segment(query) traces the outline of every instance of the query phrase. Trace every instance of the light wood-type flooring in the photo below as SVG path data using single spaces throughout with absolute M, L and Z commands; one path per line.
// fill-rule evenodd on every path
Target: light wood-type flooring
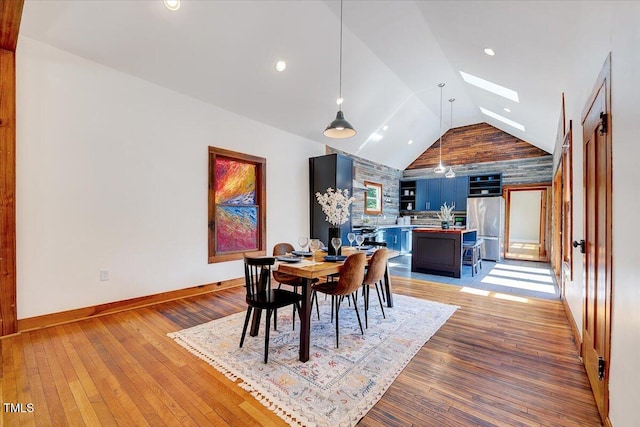
M 231 381 L 169 339 L 166 333 L 195 325 L 245 309 L 243 288 L 235 288 L 20 334 L 1 340 L 1 395 L 3 405 L 2 424 L 6 426 L 97 426 L 102 425 L 149 426 L 285 426 L 284 422 Z M 394 292 L 456 305 L 461 307 L 417 354 L 377 404 L 359 423 L 364 426 L 600 426 L 600 421 L 583 367 L 580 362 L 562 306 L 559 301 L 530 299 L 515 301 L 464 293 L 460 287 L 394 277 Z

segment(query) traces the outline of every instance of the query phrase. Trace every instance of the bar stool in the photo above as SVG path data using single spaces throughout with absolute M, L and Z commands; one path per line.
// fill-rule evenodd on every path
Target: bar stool
M 476 241 L 463 244 L 463 265 L 471 265 L 472 278 L 478 273 L 478 266 L 482 269 L 481 262 L 482 259 L 481 254 L 481 247 L 484 242 L 483 239 L 477 239 Z

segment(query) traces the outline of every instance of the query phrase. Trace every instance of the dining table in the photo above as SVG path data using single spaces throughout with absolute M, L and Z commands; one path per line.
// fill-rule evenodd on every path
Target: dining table
M 344 262 L 326 261 L 324 259 L 326 252 L 319 251 L 314 254 L 312 258 L 306 258 L 298 262 L 293 263 L 285 262 L 278 262 L 277 267 L 277 271 L 303 278 L 306 282 L 302 289 L 302 296 L 300 318 L 301 323 L 300 330 L 300 339 L 299 360 L 305 362 L 309 360 L 310 339 L 311 305 L 311 284 L 318 279 L 336 274 L 339 274 Z M 399 251 L 388 250 L 387 263 L 385 270 L 383 287 L 387 305 L 389 307 L 393 307 L 393 303 L 390 278 L 388 264 L 389 259 L 399 255 Z M 355 248 L 347 247 L 343 249 L 343 255 L 347 255 L 356 251 Z M 367 264 L 373 252 L 367 250 Z

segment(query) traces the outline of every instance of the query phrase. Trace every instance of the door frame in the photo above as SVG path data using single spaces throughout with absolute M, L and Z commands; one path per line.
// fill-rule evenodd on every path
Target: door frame
M 0 337 L 17 332 L 16 273 L 16 196 L 16 89 L 15 56 L 23 7 L 23 0 L 12 0 L 10 1 L 0 1 L 0 141 L 2 145 L 0 149 L 0 328 Z
M 542 204 L 540 212 L 540 220 L 539 239 L 541 243 L 542 253 L 539 253 L 539 258 L 532 261 L 549 262 L 550 244 L 549 240 L 551 233 L 550 229 L 551 225 L 551 211 L 550 207 L 551 183 L 538 183 L 536 184 L 521 184 L 507 185 L 503 186 L 503 196 L 505 200 L 505 259 L 512 259 L 507 256 L 509 246 L 510 232 L 510 220 L 511 198 L 511 193 L 519 191 L 542 191 Z

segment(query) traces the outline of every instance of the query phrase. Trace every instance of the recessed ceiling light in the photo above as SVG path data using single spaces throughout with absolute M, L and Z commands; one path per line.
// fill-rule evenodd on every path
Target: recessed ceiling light
M 510 113 L 511 111 L 511 109 L 510 109 L 506 107 L 505 106 L 504 111 Z
M 285 61 L 283 60 L 278 60 L 275 64 L 275 69 L 279 72 L 281 72 L 285 70 L 287 65 Z
M 180 7 L 180 0 L 164 0 L 164 4 L 166 8 L 172 11 L 177 11 Z
M 336 100 L 337 105 L 341 105 L 343 103 L 343 99 L 344 98 L 340 97 Z
M 388 125 L 384 125 L 382 129 L 383 131 L 387 131 L 389 127 Z
M 495 56 L 495 53 L 493 49 L 489 48 L 485 48 L 484 51 L 484 53 L 490 56 Z
M 502 122 L 524 132 L 525 132 L 525 127 L 521 124 L 507 118 L 482 107 L 479 107 L 482 113 L 486 115 Z
M 413 142 L 413 140 L 409 140 L 408 143 L 410 146 Z
M 518 93 L 515 91 L 473 75 L 460 71 L 460 73 L 464 81 L 475 86 L 491 92 L 495 94 L 499 95 L 516 102 L 520 102 L 519 101 Z

